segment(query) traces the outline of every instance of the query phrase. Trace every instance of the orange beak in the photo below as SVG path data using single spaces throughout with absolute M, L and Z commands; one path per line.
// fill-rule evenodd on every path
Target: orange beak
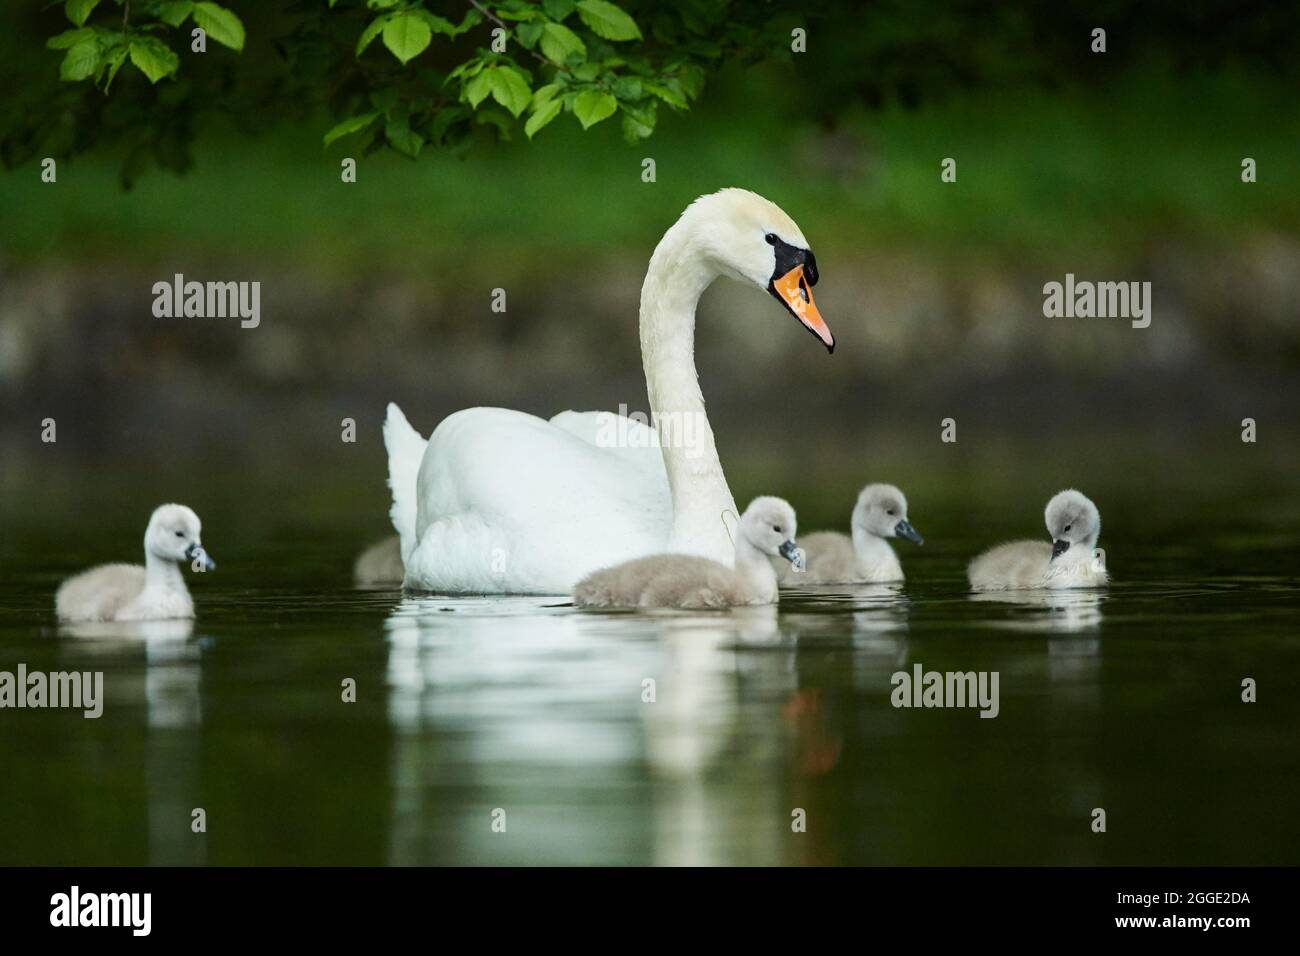
M 825 345 L 829 352 L 833 352 L 835 342 L 831 332 L 820 315 L 804 273 L 804 266 L 800 263 L 784 275 L 771 281 L 770 291 L 783 302 L 792 314 Z

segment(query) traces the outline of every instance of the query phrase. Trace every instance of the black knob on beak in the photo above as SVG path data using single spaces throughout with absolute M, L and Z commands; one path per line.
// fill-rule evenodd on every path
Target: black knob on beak
M 815 256 L 811 250 L 805 250 L 805 276 L 807 281 L 810 286 L 815 286 L 819 277 Z

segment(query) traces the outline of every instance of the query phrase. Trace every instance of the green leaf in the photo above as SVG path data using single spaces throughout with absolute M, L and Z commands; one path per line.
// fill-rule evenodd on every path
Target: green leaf
M 494 100 L 518 117 L 532 100 L 532 92 L 527 82 L 520 73 L 510 68 L 503 67 L 492 69 L 486 72 Z
M 482 57 L 474 57 L 458 65 L 448 74 L 446 82 L 461 76 L 471 77 L 479 73 L 482 69 L 484 65 Z
M 500 139 L 508 142 L 511 138 L 513 122 L 508 114 L 495 107 L 486 106 L 474 113 L 474 122 L 479 125 L 491 125 L 497 129 Z
M 422 8 L 416 8 L 411 11 L 426 23 L 434 33 L 440 33 L 452 38 L 456 35 L 457 27 L 445 18 L 434 14 Z
M 84 25 L 91 12 L 98 4 L 100 0 L 66 0 L 65 7 L 65 13 L 70 21 L 79 27 Z
M 379 112 L 371 112 L 348 118 L 337 124 L 324 135 L 323 144 L 326 148 L 333 142 L 343 136 L 353 134 L 366 128 L 379 116 Z
M 679 90 L 669 86 L 646 81 L 643 85 L 645 90 L 653 94 L 675 108 L 680 109 L 688 109 L 690 105 Z
M 245 29 L 239 17 L 231 11 L 217 4 L 205 0 L 194 4 L 193 15 L 196 25 L 204 30 L 209 37 L 227 47 L 242 52 L 245 40 Z
M 65 81 L 76 82 L 87 78 L 93 75 L 98 66 L 102 50 L 99 40 L 92 35 L 81 40 L 69 49 L 60 66 L 60 78 Z
M 46 49 L 68 49 L 86 38 L 95 36 L 95 30 L 88 28 L 71 29 L 49 38 L 46 43 Z
M 382 31 L 389 18 L 387 15 L 380 15 L 370 22 L 359 38 L 355 50 L 355 56 L 360 57 L 363 52 Z
M 643 126 L 654 127 L 657 119 L 658 100 L 648 99 L 642 103 L 620 103 L 620 110 L 625 114 Z
M 574 10 L 576 5 L 575 0 L 543 0 L 542 4 L 542 8 L 547 17 L 554 21 L 560 21 L 564 19 Z
M 407 11 L 395 15 L 385 25 L 382 32 L 384 44 L 402 64 L 405 64 L 429 46 L 432 36 L 429 25 L 418 14 Z
M 390 145 L 402 153 L 412 158 L 417 158 L 424 144 L 423 138 L 417 133 L 410 129 L 408 117 L 403 116 L 387 121 L 385 128 L 385 136 Z
M 612 84 L 612 90 L 616 97 L 622 100 L 633 102 L 640 100 L 643 94 L 641 80 L 635 77 L 626 76 L 615 78 Z
M 535 111 L 539 109 L 551 100 L 558 93 L 562 87 L 557 83 L 550 83 L 538 88 L 533 94 L 531 108 Z
M 516 38 L 525 49 L 531 50 L 535 47 L 543 32 L 544 24 L 539 22 L 520 23 L 514 30 Z
M 175 53 L 163 43 L 155 38 L 132 38 L 129 45 L 129 55 L 132 63 L 153 83 L 177 70 L 179 61 Z
M 490 75 L 493 71 L 485 70 L 475 75 L 465 84 L 464 93 L 471 106 L 476 108 L 491 92 Z
M 642 35 L 635 21 L 623 10 L 607 0 L 579 0 L 576 4 L 580 17 L 585 24 L 600 37 L 613 41 L 640 39 Z
M 562 100 L 553 99 L 545 103 L 532 114 L 525 124 L 524 130 L 527 137 L 531 139 L 541 129 L 552 121 L 561 112 L 563 104 Z
M 518 9 L 510 9 L 502 7 L 498 7 L 495 11 L 498 18 L 502 20 L 519 22 L 537 19 L 542 14 L 537 9 L 529 7 L 522 7 Z
M 629 143 L 635 143 L 650 136 L 653 132 L 657 121 L 657 101 L 651 100 L 643 107 L 635 106 L 628 104 L 620 104 L 623 112 L 622 123 L 622 129 L 625 140 Z
M 568 28 L 558 23 L 551 22 L 544 25 L 541 40 L 541 49 L 544 56 L 558 64 L 564 64 L 571 53 L 576 53 L 586 57 L 586 46 L 579 36 Z
M 161 4 L 158 11 L 159 19 L 171 27 L 178 27 L 193 13 L 194 3 L 190 0 L 173 0 L 173 2 L 166 2 Z
M 703 89 L 705 81 L 705 72 L 703 68 L 693 64 L 684 64 L 680 70 L 680 82 L 683 92 L 692 99 L 697 98 Z
M 612 115 L 617 108 L 617 99 L 609 93 L 593 90 L 587 90 L 578 94 L 574 102 L 574 112 L 585 130 Z
M 451 34 L 449 34 L 453 39 L 457 36 L 467 32 L 483 20 L 483 14 L 478 9 L 470 9 L 462 19 L 461 23 L 455 26 Z
M 109 51 L 100 67 L 106 77 L 103 88 L 106 95 L 115 77 L 126 59 L 128 50 L 126 45 L 119 45 Z

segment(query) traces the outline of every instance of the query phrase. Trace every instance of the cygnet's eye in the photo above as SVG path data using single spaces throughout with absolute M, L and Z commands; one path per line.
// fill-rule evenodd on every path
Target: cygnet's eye
M 1067 524 L 1064 528 L 1064 532 L 1068 533 L 1071 529 L 1072 525 L 1071 524 Z
M 778 525 L 773 525 L 773 530 L 778 533 L 782 533 L 782 528 Z
M 765 236 L 765 241 L 769 244 L 774 246 L 778 240 L 777 236 L 773 233 L 768 232 Z
M 178 530 L 174 532 L 177 537 L 180 538 L 184 538 L 184 532 Z
M 890 508 L 892 509 L 887 509 L 887 515 L 891 516 L 891 517 L 895 515 L 895 509 Z

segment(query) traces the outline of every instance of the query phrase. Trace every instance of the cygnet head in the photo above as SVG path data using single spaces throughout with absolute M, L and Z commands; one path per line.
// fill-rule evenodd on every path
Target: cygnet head
M 201 523 L 195 512 L 187 506 L 176 504 L 166 504 L 159 507 L 153 512 L 145 536 L 145 547 L 148 554 L 169 561 L 190 563 L 198 559 L 203 570 L 215 570 L 215 564 L 203 548 L 201 542 Z
M 778 497 L 762 496 L 753 500 L 742 515 L 739 524 L 739 534 L 764 555 L 779 556 L 797 565 L 802 556 L 795 542 L 797 528 L 795 512 L 788 502 Z
M 1091 554 L 1100 532 L 1100 518 L 1098 510 L 1092 501 L 1077 490 L 1069 489 L 1060 492 L 1050 499 L 1045 510 L 1046 525 L 1053 542 L 1052 556 L 1053 560 L 1069 551 L 1083 550 Z
M 755 284 L 773 296 L 831 352 L 834 347 L 834 337 L 820 315 L 811 292 L 819 277 L 816 260 L 802 232 L 789 216 L 775 204 L 753 192 L 737 188 L 727 188 L 715 193 L 699 197 L 683 212 L 680 222 L 692 228 L 697 247 L 695 254 L 706 260 L 718 273 Z
M 907 517 L 907 501 L 900 489 L 891 484 L 868 484 L 862 489 L 853 512 L 851 520 L 851 527 L 882 538 L 902 537 L 918 545 L 923 544 L 923 538 L 910 524 Z

